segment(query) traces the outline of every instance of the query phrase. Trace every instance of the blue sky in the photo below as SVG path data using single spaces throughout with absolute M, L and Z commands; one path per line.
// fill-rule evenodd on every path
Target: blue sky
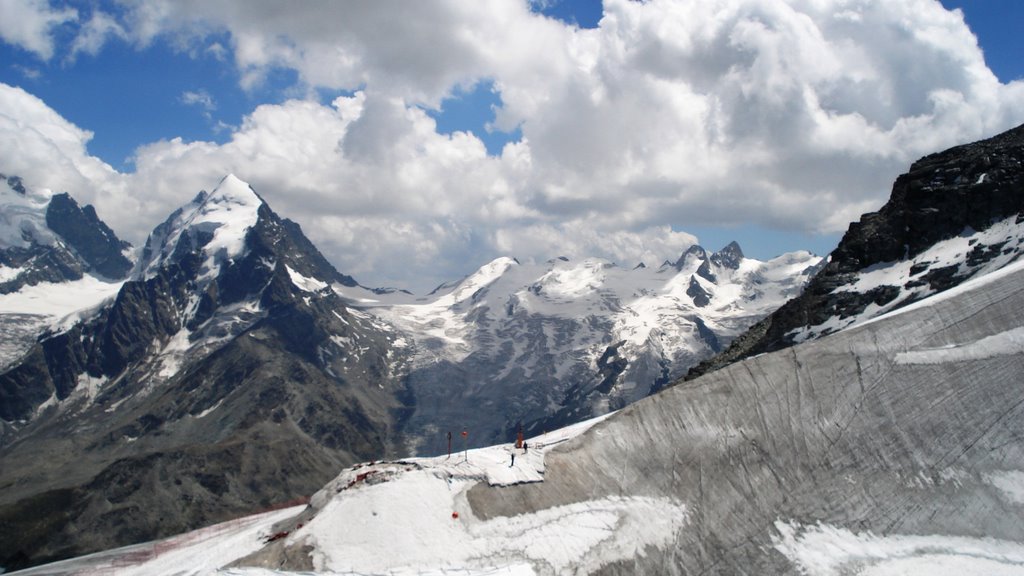
M 935 112 L 916 133 L 899 133 L 894 119 L 938 106 L 924 91 L 908 88 L 884 111 L 861 87 L 864 77 L 897 91 L 904 77 L 958 90 L 973 78 L 970 47 L 931 0 L 913 0 L 921 15 L 921 45 L 899 44 L 887 52 L 870 45 L 889 17 L 893 26 L 905 26 L 907 8 L 871 3 L 871 12 L 847 16 L 859 29 L 836 26 L 836 14 L 811 13 L 822 33 L 807 42 L 835 41 L 833 61 L 807 62 L 787 11 L 753 0 L 731 17 L 734 21 L 729 55 L 680 41 L 687 31 L 701 39 L 701 14 L 730 9 L 725 2 L 659 1 L 646 4 L 557 0 L 466 5 L 442 1 L 419 3 L 405 24 L 365 6 L 323 5 L 323 20 L 338 19 L 339 33 L 318 22 L 317 14 L 260 17 L 244 3 L 204 6 L 169 3 L 61 2 L 10 1 L 2 19 L 24 25 L 0 27 L 0 83 L 22 90 L 82 133 L 86 159 L 61 158 L 75 168 L 73 176 L 39 178 L 96 204 L 117 231 L 137 244 L 165 212 L 196 192 L 176 187 L 210 187 L 217 170 L 239 170 L 280 211 L 301 223 L 340 268 L 373 285 L 412 283 L 419 287 L 466 273 L 495 256 L 599 255 L 627 264 L 670 256 L 693 234 L 710 250 L 737 239 L 749 256 L 764 259 L 799 248 L 827 254 L 853 217 L 884 202 L 892 178 L 923 153 L 1004 128 L 1022 118 L 1013 112 L 1024 70 L 1019 24 L 1024 21 L 1024 2 L 1013 0 L 942 0 L 942 7 L 961 9 L 1000 84 L 983 87 L 997 96 L 981 98 L 975 86 L 964 103 L 987 121 L 973 129 Z M 289 154 L 314 140 L 341 152 L 344 163 L 319 174 L 316 156 L 289 163 Z M 762 93 L 775 89 L 815 95 L 802 111 Z M 764 81 L 764 89 L 736 100 L 736 87 Z M 397 232 L 369 241 L 366 230 L 379 230 L 384 221 Z M 339 121 L 333 134 L 314 134 L 326 118 Z M 951 48 L 928 43 L 935 30 L 948 35 Z M 722 73 L 730 65 L 752 74 L 742 81 Z M 854 55 L 840 48 L 851 44 L 878 54 Z M 104 161 L 116 174 L 89 166 L 89 157 Z M 292 165 L 309 183 L 281 176 Z M 835 164 L 795 174 L 794 167 L 826 165 Z M 757 182 L 745 191 L 744 170 Z M 344 55 L 341 67 L 323 55 Z M 396 29 L 365 34 L 373 25 Z M 317 11 L 312 1 L 294 11 Z M 421 194 L 431 200 L 401 202 Z M 768 21 L 768 32 L 750 25 Z M 794 72 L 794 61 L 812 72 Z M 775 80 L 761 73 L 775 66 Z M 806 143 L 830 138 L 815 149 Z M 845 81 L 853 91 L 835 92 Z M 407 255 L 409 245 L 424 249 Z

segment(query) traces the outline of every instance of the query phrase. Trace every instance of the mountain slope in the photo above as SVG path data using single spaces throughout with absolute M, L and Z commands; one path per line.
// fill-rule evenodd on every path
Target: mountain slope
M 1024 235 L 1020 225 L 1024 219 L 1024 125 L 989 139 L 956 147 L 921 159 L 895 181 L 890 199 L 878 212 L 864 215 L 859 222 L 853 223 L 821 272 L 807 286 L 803 293 L 757 324 L 723 354 L 693 369 L 693 377 L 746 357 L 778 349 L 853 325 L 946 289 L 975 276 L 996 270 L 1024 254 Z
M 798 544 L 820 524 L 880 538 L 903 534 L 1007 540 L 1024 550 L 1024 526 L 1017 519 L 1020 506 L 1012 486 L 1000 482 L 1024 471 L 1019 432 L 1024 421 L 1016 375 L 1024 371 L 1024 354 L 1019 344 L 1006 347 L 1024 327 L 1024 271 L 1019 266 L 985 278 L 969 289 L 906 312 L 784 351 L 749 359 L 637 403 L 595 429 L 577 444 L 549 457 L 544 484 L 500 489 L 478 485 L 467 496 L 477 518 L 498 518 L 616 494 L 670 497 L 688 508 L 688 524 L 670 536 L 673 545 L 606 566 L 602 573 L 802 573 L 801 556 L 782 553 L 789 526 Z M 875 561 L 832 554 L 837 572 Z M 905 554 L 922 557 L 934 549 L 926 543 Z
M 402 410 L 396 373 L 403 361 L 392 354 L 392 335 L 375 319 L 346 307 L 329 285 L 352 282 L 324 261 L 294 223 L 279 218 L 245 183 L 230 175 L 210 194 L 201 194 L 153 231 L 134 274 L 111 302 L 39 341 L 19 363 L 0 376 L 2 432 L 0 483 L 0 549 L 9 555 L 0 563 L 13 567 L 170 534 L 311 493 L 343 465 L 389 451 L 391 411 Z M 25 510 L 43 510 L 41 519 Z

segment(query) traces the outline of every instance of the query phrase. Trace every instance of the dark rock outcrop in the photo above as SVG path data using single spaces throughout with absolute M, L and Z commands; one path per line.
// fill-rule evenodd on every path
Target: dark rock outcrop
M 710 302 L 710 295 L 699 283 L 694 276 L 691 276 L 689 284 L 686 293 L 689 297 L 691 297 L 695 305 L 699 307 L 706 307 Z
M 94 208 L 90 205 L 80 208 L 76 201 L 67 192 L 52 196 L 46 212 L 46 224 L 58 234 L 97 272 L 108 278 L 115 279 L 124 278 L 132 268 L 132 263 L 123 253 L 130 248 L 130 244 L 117 238 L 115 234 L 97 215 Z

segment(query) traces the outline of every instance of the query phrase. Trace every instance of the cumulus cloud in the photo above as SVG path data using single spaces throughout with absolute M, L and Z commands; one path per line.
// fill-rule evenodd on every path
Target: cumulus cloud
M 117 188 L 117 182 L 121 177 L 112 168 L 88 153 L 86 146 L 93 134 L 64 119 L 41 100 L 21 89 L 0 83 L 0 154 L 2 169 L 5 173 L 18 175 L 36 186 L 62 190 L 82 191 L 80 196 L 88 199 L 95 198 L 95 188 Z
M 297 221 L 340 269 L 371 285 L 396 285 L 422 291 L 502 255 L 542 261 L 555 256 L 603 256 L 625 265 L 675 259 L 695 238 L 681 231 L 693 226 L 749 226 L 806 233 L 838 233 L 860 214 L 884 203 L 895 176 L 924 154 L 989 135 L 1024 122 L 1024 82 L 1002 84 L 986 67 L 979 47 L 958 12 L 947 12 L 936 0 L 789 0 L 606 0 L 599 28 L 583 30 L 530 12 L 526 2 L 309 3 L 203 2 L 139 2 L 122 15 L 123 32 L 140 46 L 165 40 L 198 52 L 218 45 L 251 87 L 279 67 L 296 71 L 301 85 L 346 90 L 348 94 L 332 101 L 296 100 L 257 106 L 222 144 L 170 138 L 137 149 L 134 174 L 116 174 L 84 152 L 90 134 L 71 125 L 25 92 L 15 94 L 33 114 L 0 113 L 7 149 L 26 137 L 7 134 L 16 125 L 32 134 L 20 165 L 55 156 L 71 177 L 90 179 L 102 215 L 130 216 L 118 231 L 137 243 L 168 212 L 230 171 L 251 183 L 280 213 Z M 440 134 L 427 109 L 479 81 L 490 81 L 502 99 L 493 124 L 503 131 L 518 127 L 524 137 L 493 156 L 473 133 Z M 214 96 L 195 91 L 181 102 L 212 107 Z
M 53 56 L 55 41 L 53 37 L 54 29 L 64 23 L 77 20 L 78 14 L 76 10 L 71 8 L 53 9 L 46 0 L 0 0 L 0 39 L 35 54 L 43 60 L 48 60 Z

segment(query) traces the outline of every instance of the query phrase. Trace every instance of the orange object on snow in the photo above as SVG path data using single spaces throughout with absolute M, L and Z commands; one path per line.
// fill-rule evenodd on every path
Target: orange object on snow
M 452 517 L 453 519 L 457 519 L 459 518 L 459 514 L 457 511 L 452 513 Z

